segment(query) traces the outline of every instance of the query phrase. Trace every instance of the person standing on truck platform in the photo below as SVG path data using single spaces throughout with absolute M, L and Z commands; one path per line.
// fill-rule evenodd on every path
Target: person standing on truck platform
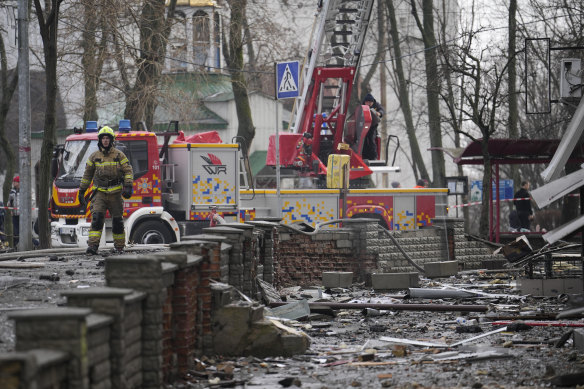
M 86 207 L 85 193 L 92 182 L 94 191 L 91 197 L 91 212 L 92 220 L 88 242 L 87 254 L 96 255 L 98 250 L 105 221 L 105 214 L 109 209 L 112 219 L 112 231 L 114 243 L 114 250 L 118 253 L 123 253 L 125 245 L 125 234 L 123 218 L 123 198 L 128 199 L 132 196 L 133 174 L 132 167 L 124 153 L 114 147 L 115 133 L 110 127 L 106 126 L 100 129 L 98 133 L 98 150 L 91 154 L 87 161 L 84 174 L 79 188 L 78 199 L 81 206 Z
M 376 140 L 378 135 L 377 128 L 381 118 L 385 113 L 383 108 L 375 99 L 372 94 L 367 94 L 363 101 L 363 105 L 369 106 L 371 110 L 371 115 L 372 119 L 371 126 L 366 136 L 363 147 L 362 154 L 362 159 L 373 160 L 378 160 L 377 149 L 377 145 Z
M 530 184 L 528 181 L 521 181 L 521 187 L 514 195 L 514 203 L 518 216 L 520 222 L 521 232 L 526 232 L 530 231 L 530 224 L 533 217 L 533 211 L 529 192 Z
M 19 191 L 20 185 L 20 180 L 18 175 L 13 178 L 13 188 L 10 190 L 8 203 L 8 207 L 12 209 L 13 235 L 13 244 L 15 248 L 19 241 L 19 223 L 20 207 L 19 209 L 20 201 L 20 195 Z

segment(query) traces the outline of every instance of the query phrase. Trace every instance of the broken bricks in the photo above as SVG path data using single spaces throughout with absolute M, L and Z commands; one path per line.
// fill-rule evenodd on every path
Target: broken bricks
M 214 351 L 219 354 L 228 356 L 249 355 L 260 357 L 277 356 L 281 355 L 288 356 L 304 353 L 307 349 L 310 343 L 307 335 L 290 327 L 284 325 L 276 320 L 267 320 L 263 314 L 264 307 L 253 303 L 239 302 L 224 306 L 215 312 L 213 318 L 213 329 Z

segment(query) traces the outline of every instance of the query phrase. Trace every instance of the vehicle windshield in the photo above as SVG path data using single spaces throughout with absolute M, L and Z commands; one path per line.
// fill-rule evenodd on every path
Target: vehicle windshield
M 92 153 L 98 149 L 97 144 L 97 140 L 78 140 L 74 141 L 67 141 L 62 155 L 59 159 L 58 179 L 64 180 L 81 179 L 83 175 L 87 159 Z

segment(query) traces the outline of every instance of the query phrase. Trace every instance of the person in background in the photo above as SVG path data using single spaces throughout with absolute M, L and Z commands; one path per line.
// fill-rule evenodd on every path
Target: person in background
M 509 215 L 509 219 L 510 231 L 513 232 L 519 232 L 521 228 L 521 223 L 519 219 L 518 214 L 516 210 L 512 210 Z
M 521 232 L 526 232 L 530 231 L 530 224 L 534 217 L 533 212 L 529 190 L 531 184 L 527 181 L 521 181 L 521 187 L 514 195 L 514 204 L 517 212 L 521 227 Z
M 428 182 L 424 179 L 418 179 L 416 183 L 416 187 L 415 185 L 414 188 L 427 188 L 428 186 Z
M 8 203 L 8 207 L 12 208 L 13 234 L 13 241 L 15 248 L 19 240 L 19 222 L 20 210 L 19 206 L 20 200 L 20 195 L 19 191 L 20 185 L 20 180 L 18 175 L 13 178 L 13 187 L 10 192 L 9 197 Z
M 377 150 L 377 146 L 376 141 L 378 135 L 377 128 L 381 118 L 385 113 L 383 108 L 375 99 L 372 94 L 367 94 L 363 101 L 363 105 L 366 105 L 370 107 L 372 115 L 372 121 L 371 126 L 366 136 L 363 147 L 362 154 L 362 159 L 373 160 L 378 160 Z
M 6 239 L 5 234 L 4 224 L 5 216 L 5 211 L 3 202 L 0 199 L 0 248 L 2 248 Z

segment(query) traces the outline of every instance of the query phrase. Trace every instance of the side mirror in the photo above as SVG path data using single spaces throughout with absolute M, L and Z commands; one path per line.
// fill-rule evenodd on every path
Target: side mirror
M 54 147 L 52 159 L 51 162 L 51 176 L 54 180 L 55 179 L 58 173 L 59 159 L 62 155 L 64 150 L 64 145 L 58 145 Z

